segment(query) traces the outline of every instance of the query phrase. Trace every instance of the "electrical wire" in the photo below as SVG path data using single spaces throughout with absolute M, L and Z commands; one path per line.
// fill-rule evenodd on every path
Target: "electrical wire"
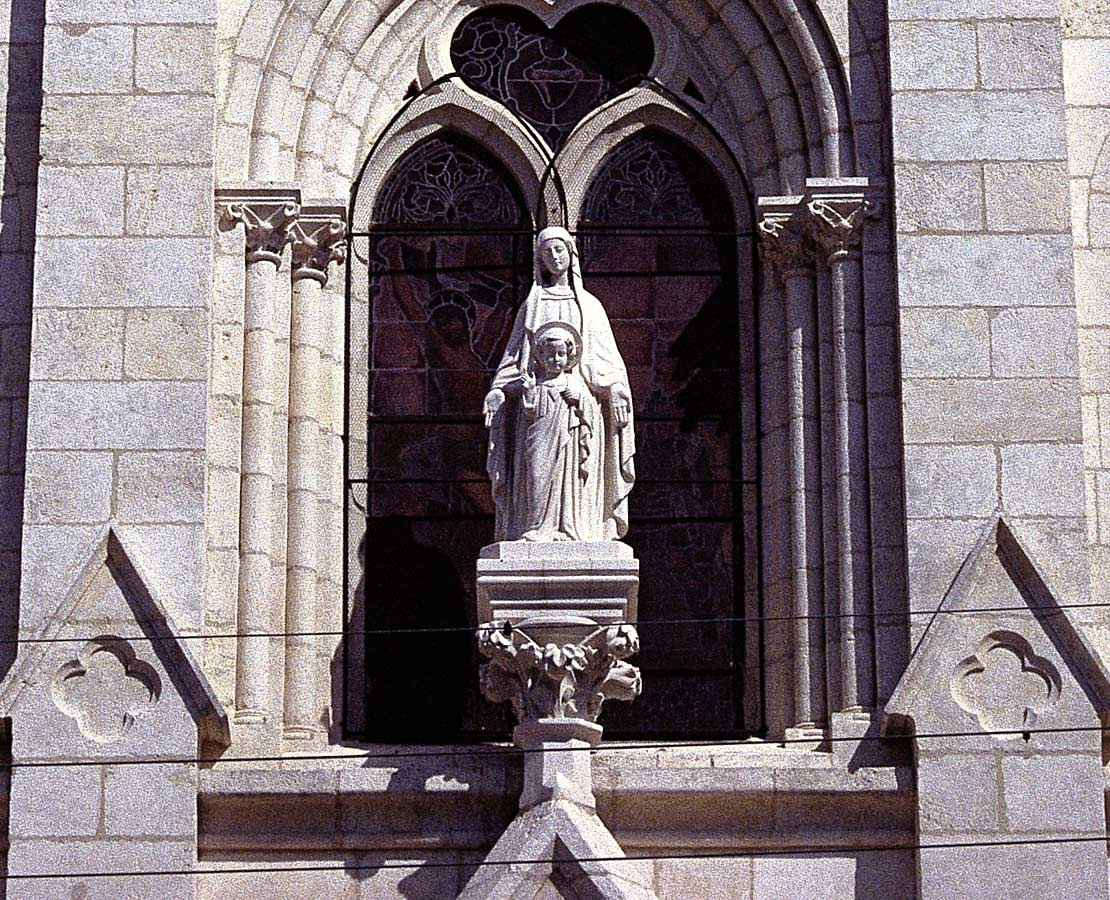
M 509 866 L 557 866 L 562 864 L 621 863 L 643 861 L 737 859 L 754 857 L 806 856 L 835 854 L 883 852 L 913 852 L 941 850 L 1094 843 L 1107 843 L 1107 837 L 1100 835 L 1074 835 L 1070 836 L 923 843 L 852 845 L 815 845 L 807 847 L 763 848 L 725 852 L 678 852 L 623 856 L 603 856 L 566 858 L 548 857 L 524 859 L 467 861 L 429 860 L 416 863 L 386 861 L 373 864 L 346 863 L 287 866 L 179 869 L 158 869 L 110 872 L 42 873 L 17 873 L 6 875 L 9 880 L 124 878 L 212 875 L 247 875 L 341 871 L 345 872 L 424 869 L 502 867 Z
M 880 620 L 897 620 L 944 615 L 979 615 L 985 613 L 1024 612 L 1039 617 L 1062 615 L 1068 610 L 1074 610 L 1110 607 L 1110 601 L 1054 605 L 1050 608 L 1040 608 L 1027 605 L 983 607 L 960 609 L 906 610 L 888 612 L 866 611 L 862 612 L 678 618 L 658 619 L 636 622 L 612 622 L 605 626 L 629 624 L 640 630 L 658 626 L 720 624 L 724 625 L 811 620 L 835 620 L 865 618 Z M 409 635 L 463 633 L 471 634 L 484 629 L 502 630 L 502 623 L 488 623 L 477 626 L 444 626 L 292 631 L 192 633 L 169 635 L 112 635 L 113 639 L 140 642 L 153 642 L 238 639 L 242 638 L 347 637 L 378 635 Z M 103 632 L 94 635 L 17 638 L 0 638 L 0 645 L 80 643 L 105 637 Z M 528 630 L 565 629 L 565 624 L 536 622 L 527 624 Z

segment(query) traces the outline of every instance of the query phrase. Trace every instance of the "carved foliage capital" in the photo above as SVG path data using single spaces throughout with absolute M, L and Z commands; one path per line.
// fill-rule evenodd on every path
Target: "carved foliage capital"
M 869 199 L 860 195 L 840 195 L 833 197 L 819 197 L 809 200 L 807 206 L 814 238 L 826 252 L 831 260 L 858 252 L 862 244 L 863 222 L 878 215 L 878 206 Z
M 760 220 L 758 225 L 760 253 L 765 265 L 775 270 L 783 277 L 798 273 L 809 271 L 814 261 L 813 247 L 807 230 L 796 214 L 781 212 L 768 212 Z
M 237 198 L 233 196 L 226 196 L 221 206 L 220 224 L 230 228 L 240 224 L 244 225 L 246 236 L 247 263 L 265 260 L 279 266 L 285 246 L 294 239 L 294 227 L 300 215 L 301 207 L 294 194 L 286 197 L 278 195 Z
M 480 681 L 484 696 L 492 702 L 511 701 L 518 723 L 545 718 L 577 718 L 595 722 L 606 699 L 631 700 L 641 694 L 641 672 L 625 660 L 639 651 L 639 637 L 632 625 L 599 627 L 580 643 L 559 645 L 551 642 L 542 647 L 522 632 L 505 623 L 491 623 L 478 628 L 478 650 L 491 661 L 482 667 Z
M 347 254 L 347 229 L 341 209 L 318 212 L 305 206 L 293 228 L 293 280 L 309 278 L 326 285 L 331 263 L 341 265 L 345 262 Z

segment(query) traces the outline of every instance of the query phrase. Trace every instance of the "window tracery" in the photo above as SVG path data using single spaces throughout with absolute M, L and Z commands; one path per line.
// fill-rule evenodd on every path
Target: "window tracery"
M 650 71 L 654 53 L 650 32 L 635 16 L 612 5 L 591 4 L 572 11 L 551 30 L 529 12 L 506 6 L 492 7 L 465 18 L 452 39 L 451 60 L 464 81 L 476 90 L 499 101 L 534 126 L 551 148 L 559 148 L 582 117 L 632 85 L 632 81 Z
M 445 629 L 439 633 L 367 634 L 364 643 L 366 726 L 370 736 L 388 739 L 453 739 L 460 733 L 504 729 L 499 713 L 477 699 L 477 662 L 466 626 L 473 603 L 473 562 L 479 548 L 492 540 L 492 510 L 484 472 L 484 432 L 476 414 L 509 330 L 520 289 L 530 275 L 529 223 L 526 209 L 511 176 L 489 153 L 460 135 L 443 131 L 417 144 L 394 165 L 375 203 L 369 242 L 369 399 L 366 456 L 366 531 L 362 553 L 364 618 L 377 630 Z
M 608 308 L 618 343 L 629 367 L 637 406 L 637 493 L 632 497 L 629 541 L 641 562 L 640 625 L 644 639 L 639 661 L 647 688 L 636 704 L 606 711 L 606 727 L 610 735 L 719 733 L 742 731 L 741 636 L 730 621 L 744 608 L 744 569 L 755 562 L 744 558 L 746 529 L 755 523 L 745 512 L 745 492 L 755 493 L 741 471 L 743 436 L 740 418 L 741 306 L 737 291 L 735 217 L 720 179 L 690 147 L 662 132 L 646 128 L 613 148 L 587 188 L 579 227 L 586 248 L 585 275 Z M 680 624 L 661 624 L 676 619 L 698 620 Z

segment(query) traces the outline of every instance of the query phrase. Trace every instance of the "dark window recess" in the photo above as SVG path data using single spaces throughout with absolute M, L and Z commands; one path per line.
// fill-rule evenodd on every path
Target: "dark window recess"
M 515 182 L 504 166 L 469 139 L 444 131 L 419 143 L 391 168 L 372 213 L 354 228 L 368 232 L 370 295 L 368 365 L 369 400 L 365 492 L 350 521 L 365 519 L 350 626 L 362 639 L 347 663 L 362 670 L 352 702 L 361 705 L 349 735 L 366 740 L 442 742 L 507 738 L 511 722 L 507 705 L 495 706 L 479 696 L 474 561 L 493 534 L 493 510 L 485 464 L 487 438 L 479 414 L 482 399 L 532 275 L 533 225 Z M 731 737 L 743 733 L 744 667 L 745 635 L 734 618 L 758 607 L 757 389 L 749 235 L 738 235 L 727 189 L 704 159 L 681 140 L 650 130 L 625 141 L 610 154 L 589 186 L 578 229 L 587 286 L 604 302 L 630 375 L 637 416 L 637 484 L 632 496 L 629 541 L 641 562 L 640 621 L 644 694 L 636 703 L 607 703 L 602 719 L 608 737 Z
M 506 712 L 481 699 L 477 684 L 478 661 L 472 630 L 475 626 L 474 569 L 478 550 L 493 537 L 492 501 L 485 471 L 486 436 L 479 415 L 484 394 L 508 336 L 517 303 L 531 279 L 530 223 L 516 184 L 500 164 L 472 142 L 449 133 L 427 139 L 397 161 L 377 199 L 370 230 L 370 333 L 366 535 L 361 549 L 362 585 L 352 622 L 365 621 L 365 739 L 402 741 L 504 736 L 509 726 Z
M 470 15 L 461 23 L 452 40 L 451 57 L 455 68 L 469 87 L 498 101 L 534 126 L 552 148 L 559 148 L 577 123 L 590 111 L 628 89 L 649 72 L 655 53 L 650 31 L 633 14 L 614 6 L 592 3 L 572 11 L 550 30 L 532 13 L 508 6 L 493 6 Z
M 745 572 L 750 565 L 754 581 L 755 485 L 743 483 L 742 461 L 745 437 L 754 456 L 755 429 L 742 429 L 740 395 L 743 344 L 751 339 L 747 303 L 738 303 L 736 223 L 726 189 L 703 159 L 686 145 L 661 133 L 645 132 L 626 141 L 611 154 L 589 188 L 579 228 L 586 284 L 605 304 L 630 375 L 637 416 L 637 483 L 631 498 L 629 541 L 641 563 L 640 620 L 644 693 L 634 704 L 606 703 L 602 719 L 609 737 L 735 734 L 743 729 L 743 635 L 732 619 L 744 610 Z M 697 619 L 693 624 L 669 624 L 673 619 Z

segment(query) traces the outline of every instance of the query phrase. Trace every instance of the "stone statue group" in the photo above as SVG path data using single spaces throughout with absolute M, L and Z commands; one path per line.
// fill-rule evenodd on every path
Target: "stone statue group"
M 628 497 L 635 479 L 632 399 L 627 372 L 602 303 L 584 288 L 575 239 L 564 228 L 550 227 L 539 232 L 535 248 L 533 285 L 515 320 L 511 335 L 484 403 L 485 423 L 491 430 L 487 463 L 496 509 L 496 541 L 608 541 L 624 537 L 628 524 Z

